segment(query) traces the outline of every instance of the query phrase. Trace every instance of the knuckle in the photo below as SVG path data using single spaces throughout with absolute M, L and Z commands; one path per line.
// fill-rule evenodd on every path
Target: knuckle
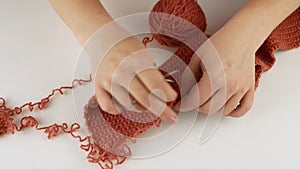
M 226 116 L 230 114 L 231 112 L 231 110 L 227 107 L 225 106 L 221 108 L 218 110 L 218 113 L 220 113 Z
M 243 113 L 238 113 L 240 114 L 236 114 L 232 115 L 232 117 L 237 118 L 239 118 L 243 116 L 245 114 Z
M 178 97 L 178 93 L 174 91 L 172 91 L 170 95 L 170 97 L 169 101 L 173 101 L 177 99 Z
M 110 91 L 112 84 L 111 80 L 106 79 L 102 79 L 104 80 L 99 81 L 99 85 L 105 89 L 109 91 Z
M 250 110 L 252 106 L 252 104 L 245 104 L 244 107 L 244 111 L 246 112 Z
M 209 114 L 210 104 L 204 104 L 206 105 L 202 105 L 199 107 L 199 111 L 200 111 L 205 114 L 208 115 Z
M 109 113 L 113 111 L 112 107 L 108 104 L 106 103 L 101 103 L 100 106 L 104 111 Z
M 213 74 L 210 78 L 209 76 L 211 85 L 219 85 L 217 86 L 222 85 L 226 85 L 226 80 L 227 82 L 226 77 L 226 75 L 222 74 L 224 73 L 220 71 L 215 74 Z
M 164 92 L 164 94 L 167 90 L 167 87 L 165 86 L 166 85 L 158 82 L 155 82 L 152 84 L 151 85 L 152 90 L 160 90 Z
M 138 110 L 136 111 L 140 111 L 143 112 L 148 110 L 144 108 L 144 107 L 139 104 L 135 104 L 132 106 L 136 109 L 133 111 Z
M 230 93 L 235 92 L 238 88 L 238 83 L 237 83 L 233 81 L 231 82 L 229 82 L 228 87 L 228 89 Z
M 150 109 L 151 107 L 151 103 L 150 103 L 148 95 L 142 95 L 139 100 L 140 104 L 144 106 L 146 109 Z
M 247 112 L 242 110 L 237 114 L 234 116 L 237 118 L 239 118 L 245 115 L 246 113 Z
M 167 122 L 170 118 L 168 117 L 168 113 L 164 112 L 160 113 L 162 114 L 155 114 L 156 116 L 161 118 L 162 120 Z
M 140 85 L 137 85 L 137 81 L 135 77 L 130 83 L 129 86 L 124 86 L 129 92 L 138 91 L 143 91 L 144 89 L 144 87 Z
M 175 90 L 171 89 L 173 88 L 167 85 L 164 85 L 164 87 L 163 91 L 167 98 L 166 97 L 167 101 L 172 101 L 176 99 L 178 95 L 178 94 Z
M 248 89 L 244 87 L 244 88 L 241 89 L 240 93 L 244 94 L 247 93 Z
M 230 115 L 231 111 L 227 110 L 226 109 L 223 113 L 223 115 L 228 116 Z
M 121 63 L 120 62 L 114 61 L 112 62 L 111 62 L 109 66 L 110 66 L 112 70 L 122 69 L 124 66 L 119 64 Z
M 143 105 L 141 106 L 147 109 L 147 110 L 151 108 L 151 103 L 150 103 L 148 95 L 144 94 L 139 94 L 139 95 L 135 97 L 138 103 L 138 104 Z

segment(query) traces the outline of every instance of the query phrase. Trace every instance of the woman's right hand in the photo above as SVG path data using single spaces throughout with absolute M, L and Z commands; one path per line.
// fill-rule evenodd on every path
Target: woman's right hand
M 105 57 L 101 61 L 96 69 L 95 80 L 95 88 L 97 101 L 103 110 L 111 114 L 119 114 L 119 112 L 116 103 L 126 109 L 133 108 L 140 110 L 148 110 L 158 116 L 163 120 L 171 124 L 176 122 L 178 118 L 177 114 L 172 109 L 166 105 L 166 102 L 174 101 L 177 97 L 176 91 L 166 82 L 164 77 L 158 69 L 154 65 L 153 58 L 149 55 L 140 41 L 133 36 L 122 41 L 113 47 Z
M 128 38 L 112 48 L 99 65 L 95 75 L 95 86 L 96 96 L 101 108 L 109 113 L 115 114 L 119 113 L 114 105 L 113 97 L 125 107 L 128 107 L 131 101 L 127 99 L 129 94 L 137 103 L 133 106 L 138 107 L 143 107 L 159 116 L 164 120 L 170 123 L 174 123 L 177 119 L 177 115 L 166 104 L 166 102 L 176 100 L 177 94 L 164 79 L 163 75 L 154 67 L 152 59 L 146 52 L 142 52 L 143 55 L 139 57 L 128 56 L 135 52 L 144 49 L 143 45 L 135 38 Z M 73 32 L 81 44 L 84 45 L 95 32 L 105 25 L 113 21 L 113 20 L 105 10 L 99 0 L 75 0 L 50 0 L 52 5 L 59 15 L 66 23 Z M 126 64 L 118 70 L 114 79 L 113 76 L 121 62 L 129 57 L 132 62 L 126 68 Z M 92 67 L 96 62 L 98 53 L 93 51 L 97 51 L 98 46 L 94 46 L 97 48 L 91 49 L 91 53 Z M 157 89 L 161 90 L 164 94 L 164 97 L 156 92 L 154 92 L 155 97 L 149 97 L 151 92 Z M 129 85 L 125 84 L 129 81 L 130 74 L 135 76 Z M 141 68 L 151 68 L 138 73 L 136 72 Z M 97 40 L 104 41 L 105 38 L 102 37 Z M 153 104 L 150 106 L 149 98 Z M 110 36 L 108 33 L 104 36 Z M 112 91 L 112 85 L 115 90 Z M 120 33 L 118 31 L 114 33 Z

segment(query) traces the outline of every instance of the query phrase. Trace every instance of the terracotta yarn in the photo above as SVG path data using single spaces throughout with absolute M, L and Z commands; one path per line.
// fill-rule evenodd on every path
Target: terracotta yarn
M 176 19 L 172 15 L 182 18 L 198 27 L 203 32 L 205 32 L 207 27 L 205 14 L 203 12 L 201 8 L 195 0 L 160 0 L 154 7 L 150 15 L 149 20 L 150 30 L 153 35 L 153 39 L 157 40 L 161 45 L 172 46 L 177 46 L 183 52 L 177 56 L 187 58 L 190 60 L 194 52 L 192 52 L 204 43 L 203 39 L 194 39 L 195 31 L 185 23 L 177 23 L 185 21 Z M 274 64 L 276 59 L 273 53 L 278 50 L 287 50 L 299 47 L 300 45 L 300 10 L 299 8 L 295 11 L 279 25 L 273 31 L 256 53 L 255 65 L 256 73 L 256 80 L 255 87 L 258 87 L 259 79 L 262 73 L 270 69 Z M 183 44 L 190 40 L 193 40 L 195 46 L 188 45 L 194 49 L 192 49 Z M 170 34 L 173 38 L 168 37 L 160 34 Z M 144 42 L 145 45 L 153 40 L 151 39 Z M 161 13 L 171 14 L 170 16 L 166 15 L 161 15 Z M 180 42 L 176 39 L 182 40 Z M 193 8 L 193 11 L 189 10 Z
M 206 28 L 206 19 L 204 14 L 201 8 L 195 0 L 172 0 L 174 1 L 166 0 L 160 0 L 154 7 L 150 15 L 149 22 L 150 26 L 150 30 L 153 34 L 153 38 L 163 45 L 170 46 L 180 46 L 185 41 L 191 38 L 195 34 L 195 30 L 187 24 L 187 22 L 192 24 L 199 28 L 201 31 L 205 32 Z M 170 34 L 178 38 L 176 39 L 166 36 L 164 36 Z M 175 19 L 174 16 L 179 17 L 184 19 Z M 169 14 L 171 15 L 161 15 L 161 13 Z
M 151 38 L 146 37 L 143 41 L 145 45 L 155 39 L 162 45 L 179 47 L 174 56 L 165 62 L 159 69 L 169 72 L 176 70 L 178 70 L 178 72 L 166 78 L 177 81 L 176 80 L 180 81 L 181 75 L 185 68 L 180 63 L 179 57 L 184 63 L 188 64 L 194 52 L 207 38 L 201 37 L 197 39 L 193 39 L 195 31 L 186 25 L 185 21 L 180 20 L 179 22 L 171 16 L 159 15 L 159 13 L 163 13 L 170 14 L 177 17 L 180 17 L 195 25 L 202 31 L 205 32 L 206 28 L 206 21 L 205 16 L 200 6 L 193 0 L 160 0 L 154 7 L 149 17 L 149 24 L 153 37 Z M 152 126 L 158 126 L 159 118 L 147 123 L 136 123 L 136 120 L 144 119 L 151 115 L 144 114 L 145 116 L 139 116 L 133 121 L 123 117 L 124 114 L 133 114 L 130 116 L 135 116 L 136 113 L 125 110 L 119 115 L 112 115 L 102 110 L 97 103 L 96 99 L 94 95 L 86 106 L 85 111 L 86 124 L 90 132 L 92 137 L 98 145 L 104 145 L 107 139 L 119 144 L 112 144 L 106 148 L 110 150 L 117 148 L 128 148 L 124 142 L 125 141 L 133 139 L 139 134 L 145 131 Z M 300 9 L 298 9 L 293 13 L 276 28 L 256 53 L 256 67 L 255 65 L 256 88 L 262 72 L 269 70 L 275 61 L 274 53 L 276 50 L 283 49 L 285 50 L 300 47 Z M 123 136 L 116 134 L 111 134 L 109 139 L 106 136 L 112 129 L 122 134 Z M 178 84 L 170 83 L 174 89 L 178 92 L 180 91 L 180 86 Z M 191 48 L 182 43 L 191 41 L 191 38 L 194 43 Z M 103 124 L 104 119 L 106 124 L 110 124 L 109 127 Z M 165 34 L 172 35 L 171 37 L 160 34 Z M 200 80 L 201 76 L 196 78 Z M 180 99 L 180 93 L 179 96 L 177 100 Z M 179 39 L 183 40 L 183 42 L 178 40 Z M 166 75 L 164 71 L 161 72 Z
M 25 116 L 17 123 L 15 117 L 21 115 L 25 109 L 32 111 L 45 109 L 56 93 L 63 95 L 65 90 L 72 89 L 78 84 L 81 85 L 92 80 L 74 80 L 71 86 L 65 86 L 54 90 L 46 97 L 35 103 L 29 102 L 19 107 L 11 108 L 7 107 L 5 98 L 0 98 L 0 136 L 13 133 L 31 127 L 45 132 L 49 139 L 61 133 L 66 133 L 79 140 L 80 144 L 80 148 L 88 153 L 87 157 L 90 162 L 98 164 L 103 169 L 112 169 L 114 165 L 123 163 L 127 157 L 131 155 L 130 149 L 127 145 L 128 141 L 135 142 L 135 138 L 141 133 L 153 126 L 159 127 L 161 120 L 155 116 L 150 112 L 139 113 L 126 110 L 122 111 L 120 115 L 112 115 L 102 110 L 97 103 L 95 96 L 92 96 L 84 109 L 84 114 L 86 121 L 86 125 L 91 135 L 92 136 L 82 137 L 76 133 L 80 128 L 79 124 L 75 123 L 69 126 L 64 123 L 60 125 L 56 123 L 50 126 L 40 127 L 37 119 L 31 116 Z M 195 30 L 188 26 L 185 21 L 175 21 L 170 17 L 162 17 L 156 13 L 152 13 L 149 18 L 150 29 L 153 35 L 152 39 L 146 38 L 142 41 L 145 45 L 155 39 L 162 45 L 179 47 L 174 56 L 167 60 L 160 68 L 167 79 L 175 81 L 180 81 L 182 73 L 185 68 L 180 62 L 189 63 L 194 52 L 208 37 L 200 37 L 193 39 Z M 298 8 L 273 31 L 256 53 L 255 67 L 256 87 L 262 72 L 269 70 L 275 62 L 274 51 L 282 49 L 285 50 L 296 48 L 300 46 L 300 9 Z M 153 7 L 153 12 L 165 13 L 182 18 L 193 24 L 202 31 L 205 32 L 206 28 L 206 21 L 205 16 L 201 8 L 195 0 L 161 0 Z M 170 83 L 173 88 L 179 93 L 181 87 L 175 83 Z M 192 47 L 187 47 L 186 42 L 193 43 Z M 177 72 L 171 75 L 165 72 L 177 71 Z M 171 37 L 160 34 L 165 34 L 172 35 Z M 196 78 L 200 80 L 201 76 Z
M 77 123 L 74 123 L 69 126 L 69 125 L 65 123 L 61 124 L 57 124 L 55 123 L 51 125 L 42 127 L 39 124 L 38 120 L 32 116 L 26 116 L 22 117 L 20 121 L 15 120 L 17 117 L 22 115 L 26 110 L 30 112 L 37 110 L 42 110 L 47 108 L 47 106 L 51 101 L 53 97 L 58 94 L 63 95 L 65 90 L 70 90 L 74 89 L 78 85 L 82 85 L 85 83 L 91 82 L 91 75 L 89 80 L 85 80 L 79 79 L 75 79 L 70 86 L 64 86 L 59 88 L 53 89 L 51 93 L 46 97 L 42 98 L 39 102 L 30 102 L 26 103 L 21 106 L 19 106 L 12 108 L 8 107 L 5 99 L 0 97 L 0 137 L 2 137 L 6 134 L 14 134 L 15 132 L 19 132 L 27 128 L 34 128 L 39 131 L 43 131 L 47 135 L 48 139 L 50 139 L 62 133 L 70 134 L 73 138 L 78 140 L 80 143 L 80 148 L 88 153 L 87 158 L 90 162 L 98 164 L 101 168 L 109 168 L 109 164 L 102 165 L 99 161 L 98 153 L 101 148 L 91 140 L 90 136 L 82 137 L 77 133 L 81 126 Z M 117 163 L 122 163 L 123 159 L 118 156 Z

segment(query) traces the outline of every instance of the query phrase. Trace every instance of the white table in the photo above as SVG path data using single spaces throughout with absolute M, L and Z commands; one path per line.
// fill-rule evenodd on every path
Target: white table
M 129 159 L 123 165 L 115 168 L 138 169 L 166 168 L 179 169 L 185 168 L 194 169 L 266 169 L 299 168 L 300 116 L 299 104 L 300 90 L 299 68 L 300 58 L 300 49 L 277 53 L 277 62 L 273 69 L 264 75 L 261 80 L 260 86 L 256 92 L 255 102 L 251 111 L 241 119 L 224 118 L 214 136 L 206 144 L 198 145 L 198 135 L 204 121 L 204 116 L 199 116 L 195 125 L 189 135 L 180 144 L 170 151 L 162 155 L 146 159 Z M 58 17 L 47 1 L 29 0 L 25 1 L 12 0 L 0 2 L 0 75 L 1 79 L 0 90 L 0 97 L 7 98 L 9 105 L 16 106 L 28 101 L 35 101 L 47 95 L 51 89 L 66 84 L 70 84 L 77 56 L 81 53 L 81 48 L 71 32 Z M 11 135 L 5 135 L 0 138 L 0 148 L 1 168 L 10 169 L 22 168 L 27 169 L 67 169 L 98 168 L 98 166 L 88 163 L 85 158 L 86 154 L 79 148 L 79 143 L 68 135 L 61 135 L 51 140 L 47 139 L 44 133 L 27 129 L 22 132 Z M 31 113 L 40 120 L 43 125 L 66 122 L 70 124 L 78 121 L 74 110 L 72 94 L 70 93 L 62 97 L 57 96 L 45 111 Z M 200 2 L 207 15 L 210 33 L 215 31 L 246 1 L 230 0 L 223 1 L 213 0 L 208 1 L 202 0 Z M 106 0 L 105 5 L 113 16 L 117 17 L 127 14 L 129 9 L 138 12 L 150 10 L 155 1 L 121 0 Z

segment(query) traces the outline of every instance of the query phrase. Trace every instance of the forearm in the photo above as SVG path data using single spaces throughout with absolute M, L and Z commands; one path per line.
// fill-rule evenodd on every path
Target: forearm
M 294 11 L 298 8 L 300 4 L 300 0 L 249 0 L 241 10 L 232 18 L 227 22 L 221 30 L 222 31 L 224 30 L 228 32 L 233 32 L 233 40 L 247 39 L 248 43 L 244 45 L 251 44 L 249 46 L 250 50 L 256 51 L 259 47 L 274 29 L 287 17 Z
M 69 27 L 73 32 L 81 44 L 83 44 L 87 41 L 90 36 L 105 24 L 112 21 L 112 19 L 105 10 L 99 0 L 48 0 L 52 5 L 58 14 Z

